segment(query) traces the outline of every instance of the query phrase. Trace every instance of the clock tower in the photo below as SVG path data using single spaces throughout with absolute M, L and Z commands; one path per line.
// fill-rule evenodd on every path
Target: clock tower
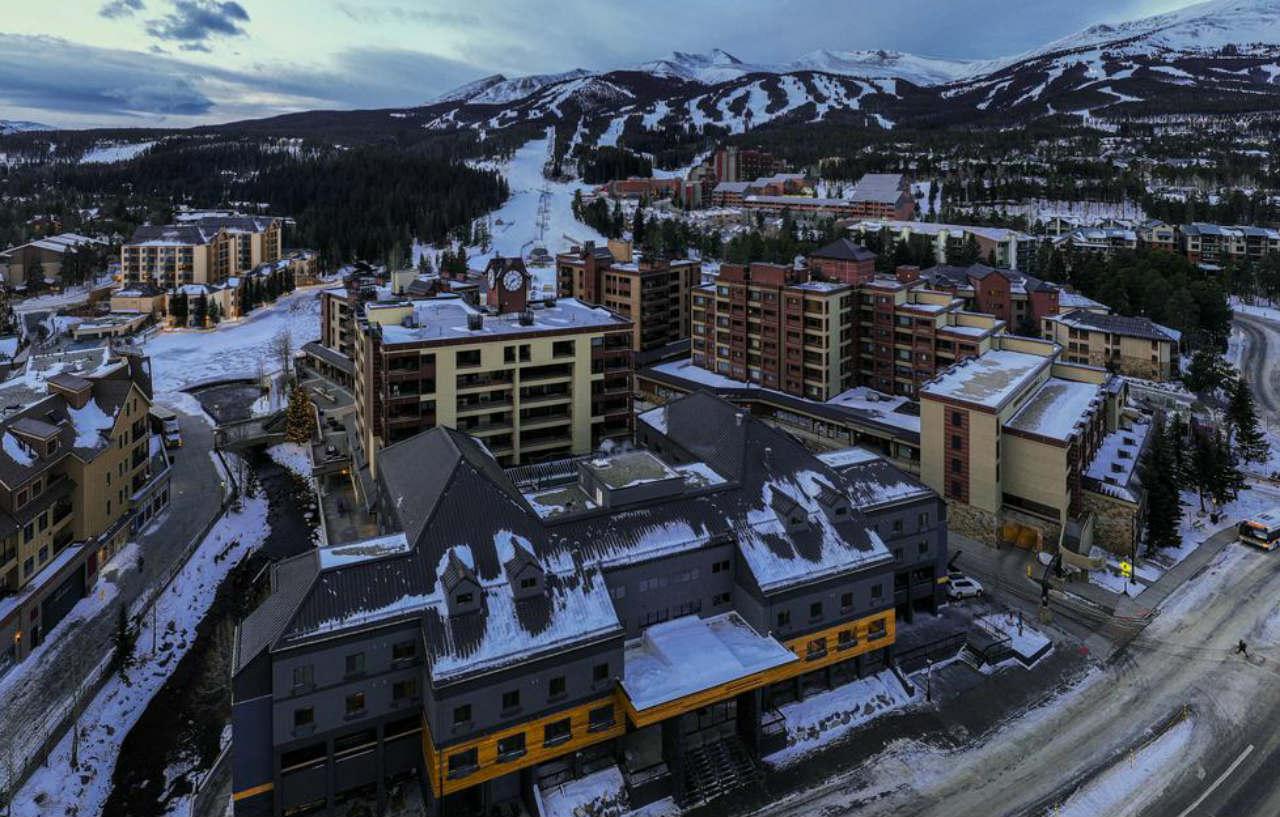
M 498 256 L 491 260 L 486 269 L 486 279 L 487 291 L 486 304 L 501 314 L 524 311 L 528 303 L 528 295 L 531 276 L 528 272 L 522 259 L 517 257 L 509 258 Z

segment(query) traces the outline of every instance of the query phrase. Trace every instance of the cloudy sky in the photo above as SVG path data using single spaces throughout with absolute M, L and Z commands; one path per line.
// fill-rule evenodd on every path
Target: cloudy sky
M 886 48 L 944 57 L 987 58 L 1019 53 L 1094 23 L 1128 19 L 1188 5 L 1188 0 L 900 0 L 624 0 L 72 0 L 11 2 L 0 17 L 0 119 L 31 120 L 62 127 L 181 126 L 265 116 L 301 109 L 398 107 L 418 104 L 464 82 L 493 73 L 518 74 L 623 67 L 681 50 L 699 52 L 721 47 L 747 62 L 787 61 L 815 49 Z

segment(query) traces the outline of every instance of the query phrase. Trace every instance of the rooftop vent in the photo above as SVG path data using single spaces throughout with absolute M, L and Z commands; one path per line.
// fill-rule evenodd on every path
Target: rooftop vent
M 468 330 L 473 331 L 480 331 L 483 327 L 483 315 L 479 313 L 469 313 L 467 317 L 467 322 Z
M 533 310 L 526 308 L 519 313 L 519 324 L 523 326 L 532 326 L 535 322 Z

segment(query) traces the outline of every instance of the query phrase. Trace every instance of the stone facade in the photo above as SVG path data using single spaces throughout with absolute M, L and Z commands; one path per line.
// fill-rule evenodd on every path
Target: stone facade
M 1142 505 L 1091 491 L 1085 491 L 1083 497 L 1085 510 L 1095 515 L 1093 543 L 1116 555 L 1127 556 L 1132 554 L 1141 534 L 1141 527 L 1144 509 Z
M 947 500 L 949 523 L 949 529 L 989 545 L 996 545 L 999 526 L 999 521 L 995 515 L 974 506 L 951 499 Z

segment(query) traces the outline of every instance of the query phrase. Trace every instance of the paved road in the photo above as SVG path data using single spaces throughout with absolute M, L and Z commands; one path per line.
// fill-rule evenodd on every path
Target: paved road
M 1237 313 L 1233 323 L 1244 332 L 1247 342 L 1242 354 L 1241 369 L 1253 388 L 1262 414 L 1269 414 L 1272 421 L 1280 421 L 1280 359 L 1280 324 L 1263 318 Z
M 171 478 L 170 507 L 138 540 L 142 557 L 141 569 L 125 571 L 120 578 L 120 597 L 131 603 L 166 577 L 189 543 L 219 510 L 221 497 L 220 477 L 209 456 L 212 444 L 212 429 L 205 420 L 179 412 L 184 447 L 175 452 Z M 9 691 L 0 720 L 0 745 L 24 746 L 53 726 L 47 713 L 57 710 L 110 648 L 116 617 L 116 601 L 92 619 L 75 623 L 55 632 L 56 638 L 38 659 L 16 665 L 4 680 Z

